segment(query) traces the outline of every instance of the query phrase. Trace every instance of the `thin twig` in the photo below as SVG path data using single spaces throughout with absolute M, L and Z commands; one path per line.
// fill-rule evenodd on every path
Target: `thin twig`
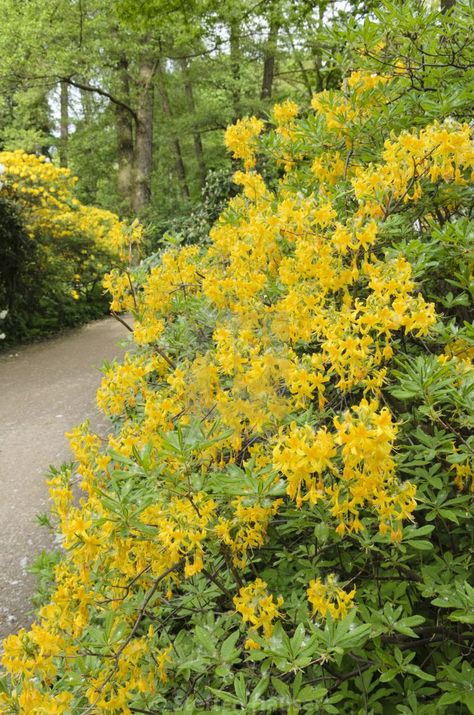
M 134 304 L 134 309 L 138 312 L 137 300 L 136 299 L 136 294 L 134 286 L 132 282 L 130 274 L 128 270 L 126 270 L 125 273 L 127 277 L 129 284 Z
M 176 365 L 172 360 L 159 346 L 155 345 L 153 347 L 156 352 L 165 360 L 170 367 L 174 370 L 176 369 Z
M 133 332 L 133 328 L 120 316 L 114 311 L 112 309 L 111 313 L 125 328 L 131 332 Z
M 222 583 L 215 574 L 210 573 L 206 568 L 202 568 L 202 573 L 210 579 L 219 589 L 224 595 L 226 595 L 231 604 L 233 601 L 233 596 L 229 591 Z

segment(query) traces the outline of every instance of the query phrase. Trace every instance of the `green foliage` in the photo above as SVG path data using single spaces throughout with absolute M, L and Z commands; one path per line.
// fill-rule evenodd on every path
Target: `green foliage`
M 0 198 L 0 304 L 3 310 L 9 310 L 2 325 L 2 331 L 6 335 L 5 341 L 15 340 L 24 329 L 25 322 L 28 318 L 29 306 L 34 304 L 40 292 L 37 281 L 38 277 L 38 271 L 36 267 L 36 247 L 34 242 L 28 237 L 24 228 L 13 205 Z
M 164 219 L 158 216 L 155 220 L 152 214 L 149 218 L 152 226 L 150 239 L 151 249 L 157 245 L 171 243 L 175 245 L 180 243 L 203 244 L 207 242 L 209 231 L 215 221 L 222 211 L 229 198 L 237 193 L 237 188 L 232 182 L 232 176 L 227 169 L 208 171 L 204 186 L 201 192 L 201 199 L 199 203 L 189 214 L 183 213 L 173 219 Z

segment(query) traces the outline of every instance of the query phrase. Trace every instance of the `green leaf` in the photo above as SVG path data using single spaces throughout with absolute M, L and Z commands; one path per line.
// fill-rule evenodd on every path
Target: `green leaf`
M 293 636 L 290 641 L 291 646 L 291 650 L 294 656 L 297 656 L 301 648 L 305 635 L 305 627 L 301 622 L 297 627 L 295 632 Z
M 195 639 L 209 654 L 213 655 L 215 652 L 215 648 L 213 644 L 213 640 L 210 633 L 200 626 L 196 626 L 194 631 Z
M 429 551 L 433 549 L 433 543 L 429 541 L 420 539 L 414 539 L 406 542 L 414 549 L 422 551 Z
M 435 681 L 436 679 L 434 676 L 427 673 L 417 666 L 413 664 L 404 664 L 404 670 L 424 680 L 429 681 Z
M 461 701 L 461 694 L 455 691 L 445 693 L 439 698 L 438 703 L 440 705 L 447 705 L 454 704 Z
M 271 680 L 273 686 L 278 693 L 282 696 L 286 698 L 290 699 L 290 691 L 288 685 L 282 681 L 275 677 L 272 677 Z
M 247 691 L 244 677 L 241 672 L 234 680 L 234 689 L 236 694 L 239 700 L 242 705 L 247 705 Z
M 252 692 L 249 699 L 249 705 L 254 705 L 259 702 L 260 698 L 266 691 L 270 682 L 270 677 L 265 674 L 258 682 L 256 686 Z
M 399 671 L 395 669 L 389 669 L 381 674 L 379 678 L 380 682 L 389 682 L 395 678 Z
M 216 689 L 206 685 L 206 689 L 221 700 L 228 703 L 235 705 L 240 705 L 240 700 L 236 696 L 222 690 Z
M 222 644 L 221 649 L 221 658 L 226 661 L 234 660 L 236 655 L 239 651 L 234 647 L 240 635 L 239 631 L 235 631 L 228 636 Z

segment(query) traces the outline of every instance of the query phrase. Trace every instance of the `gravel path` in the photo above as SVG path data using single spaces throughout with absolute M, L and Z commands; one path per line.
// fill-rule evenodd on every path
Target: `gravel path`
M 127 331 L 113 317 L 95 322 L 51 340 L 9 351 L 0 357 L 0 639 L 30 623 L 30 601 L 35 579 L 25 571 L 40 552 L 52 547 L 52 539 L 47 530 L 36 524 L 36 514 L 48 510 L 48 493 L 44 478 L 50 464 L 57 466 L 72 457 L 64 433 L 90 416 L 93 429 L 100 434 L 108 431 L 107 421 L 95 408 L 95 393 L 101 379 L 100 367 L 103 361 L 122 356 L 124 351 L 116 343 L 127 336 Z

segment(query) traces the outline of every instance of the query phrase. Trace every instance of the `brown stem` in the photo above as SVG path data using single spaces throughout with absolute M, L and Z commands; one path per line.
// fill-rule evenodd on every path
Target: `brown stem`
M 229 600 L 233 604 L 233 596 L 229 591 L 222 583 L 218 577 L 214 574 L 210 573 L 207 569 L 203 568 L 202 573 L 210 579 Z
M 133 333 L 133 328 L 120 316 L 114 311 L 111 311 L 111 314 L 128 330 Z

